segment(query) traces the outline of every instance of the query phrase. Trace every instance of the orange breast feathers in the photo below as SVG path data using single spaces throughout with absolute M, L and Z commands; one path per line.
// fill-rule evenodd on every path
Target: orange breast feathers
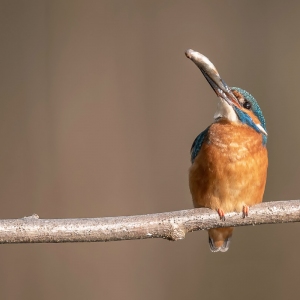
M 250 206 L 261 202 L 263 197 L 266 181 L 268 161 L 267 150 L 262 141 L 262 135 L 247 125 L 234 123 L 222 118 L 219 122 L 213 123 L 210 127 L 199 152 L 190 169 L 189 176 L 189 183 L 192 196 L 195 207 L 207 207 L 215 210 L 222 209 L 224 213 L 233 211 L 242 212 L 244 206 Z

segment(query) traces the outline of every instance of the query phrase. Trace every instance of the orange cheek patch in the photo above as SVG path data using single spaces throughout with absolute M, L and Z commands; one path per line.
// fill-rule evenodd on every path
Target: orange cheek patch
M 254 114 L 251 110 L 248 110 L 239 105 L 236 105 L 238 108 L 251 117 L 251 118 L 255 124 L 260 124 L 260 121 L 259 120 Z M 244 99 L 244 97 L 237 91 L 233 91 L 233 93 L 237 99 L 241 100 L 241 98 Z
M 259 120 L 252 111 L 242 108 L 239 109 L 241 110 L 245 113 L 249 115 L 255 124 L 260 124 L 260 121 Z

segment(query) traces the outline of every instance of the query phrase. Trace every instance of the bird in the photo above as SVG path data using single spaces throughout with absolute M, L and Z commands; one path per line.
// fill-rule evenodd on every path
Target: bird
M 235 212 L 241 213 L 243 218 L 247 217 L 249 213 L 249 207 L 262 202 L 267 177 L 268 155 L 266 146 L 267 138 L 266 122 L 258 103 L 250 93 L 238 87 L 229 87 L 220 76 L 216 68 L 208 58 L 199 52 L 190 49 L 185 52 L 186 57 L 193 61 L 200 70 L 218 97 L 218 103 L 213 123 L 196 137 L 191 148 L 191 166 L 189 170 L 189 186 L 195 208 L 209 208 L 217 212 L 221 220 L 225 221 L 226 213 Z M 226 252 L 229 248 L 234 227 L 221 228 L 208 229 L 209 245 L 211 252 Z

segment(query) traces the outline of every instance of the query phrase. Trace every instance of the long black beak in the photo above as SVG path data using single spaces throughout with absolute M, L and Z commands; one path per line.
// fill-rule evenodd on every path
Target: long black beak
M 196 64 L 203 74 L 206 79 L 217 95 L 217 96 L 223 98 L 230 106 L 235 105 L 241 107 L 238 101 L 228 85 L 223 81 L 214 65 L 210 61 L 209 59 L 200 53 L 188 48 L 185 53 L 186 56 Z

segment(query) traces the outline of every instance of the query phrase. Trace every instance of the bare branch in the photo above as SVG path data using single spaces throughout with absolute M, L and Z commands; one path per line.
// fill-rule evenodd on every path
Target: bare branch
M 128 240 L 154 238 L 161 238 L 175 241 L 184 238 L 186 233 L 198 230 L 221 227 L 254 225 L 296 222 L 300 222 L 300 200 L 289 201 L 267 202 L 251 207 L 249 217 L 243 219 L 241 213 L 230 213 L 226 214 L 226 221 L 221 221 L 217 213 L 209 209 L 204 208 L 154 214 L 131 216 L 96 218 L 72 219 L 41 219 L 36 215 L 19 219 L 4 219 L 0 220 L 0 243 L 52 243 L 75 242 L 91 242 Z

